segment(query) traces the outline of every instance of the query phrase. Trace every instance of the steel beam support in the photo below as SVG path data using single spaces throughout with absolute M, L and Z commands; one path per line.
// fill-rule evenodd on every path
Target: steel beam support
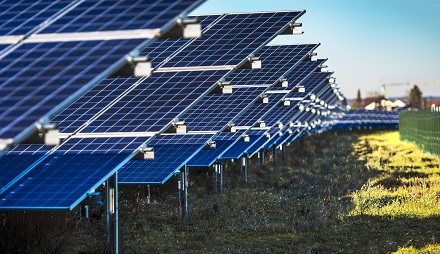
M 107 240 L 107 244 L 111 252 L 115 253 L 119 253 L 118 247 L 119 249 L 118 224 L 118 191 L 117 176 L 117 172 L 113 175 L 108 178 L 105 183 L 106 187 L 106 222 Z

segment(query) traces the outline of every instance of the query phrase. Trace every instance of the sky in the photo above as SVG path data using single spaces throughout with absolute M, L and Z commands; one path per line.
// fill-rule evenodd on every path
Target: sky
M 424 82 L 432 82 L 440 79 L 440 0 L 279 0 L 208 0 L 192 13 L 199 14 L 243 12 L 292 10 L 306 10 L 306 12 L 297 22 L 302 23 L 304 34 L 300 35 L 285 35 L 277 37 L 271 44 L 321 43 L 320 47 L 315 51 L 320 58 L 328 58 L 327 65 L 347 98 L 355 98 L 359 88 L 363 98 L 375 94 L 381 93 L 383 83 L 406 83 L 406 85 L 386 85 L 386 94 L 387 98 L 406 96 L 412 87 L 407 83 Z M 424 96 L 440 96 L 440 84 L 419 85 Z

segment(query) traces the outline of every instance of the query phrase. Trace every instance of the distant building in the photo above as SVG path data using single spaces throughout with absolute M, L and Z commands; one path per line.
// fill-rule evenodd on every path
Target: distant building
M 379 98 L 376 98 L 368 104 L 363 107 L 367 110 L 382 110 L 391 111 L 399 109 L 404 108 L 406 107 L 406 103 L 402 102 L 404 101 L 398 100 L 396 99 L 395 101 L 387 100 Z

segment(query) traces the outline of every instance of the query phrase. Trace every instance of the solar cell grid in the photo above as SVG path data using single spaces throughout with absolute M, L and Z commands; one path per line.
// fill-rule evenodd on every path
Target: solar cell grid
M 25 35 L 37 27 L 42 23 L 59 11 L 69 6 L 72 2 L 71 0 L 39 0 L 31 1 L 23 0 L 19 1 L 13 0 L 3 0 L 0 4 L 1 5 L 0 12 L 0 36 L 21 35 Z
M 261 139 L 263 138 L 263 133 L 265 132 L 261 132 L 261 135 L 249 135 L 249 141 L 247 142 L 243 141 L 239 141 L 237 142 L 226 151 L 222 156 L 223 159 L 236 159 L 240 158 L 243 154 L 247 153 L 247 150 L 257 142 Z M 256 132 L 252 132 L 255 134 L 259 133 L 257 130 Z
M 151 29 L 160 28 L 166 24 L 196 3 L 201 3 L 201 1 L 195 0 L 165 0 L 145 1 L 107 0 L 89 0 L 82 3 L 59 19 L 41 32 L 42 33 L 90 32 L 99 31 L 133 30 L 136 29 Z
M 215 141 L 220 140 L 236 140 L 240 137 L 245 133 L 245 130 L 238 130 L 235 132 L 220 132 L 214 139 Z
M 218 131 L 222 129 L 250 103 L 256 99 L 266 88 L 262 87 L 246 87 L 234 89 L 233 94 L 210 94 L 206 96 L 198 103 L 183 115 L 179 117 L 186 121 L 188 125 L 187 129 L 190 131 Z
M 255 128 L 248 130 L 246 133 L 251 136 L 263 136 L 267 131 L 267 129 L 253 129 Z
M 278 79 L 311 51 L 319 45 L 311 44 L 301 44 L 299 45 L 290 45 L 270 46 L 266 46 L 259 50 L 255 55 L 259 57 L 262 61 L 263 68 L 259 69 L 240 69 L 236 70 L 228 77 L 228 81 L 235 85 L 245 85 L 268 84 L 274 84 Z
M 283 119 L 281 118 L 290 112 L 295 110 L 295 106 L 293 105 L 286 106 L 282 105 L 278 105 L 274 107 L 262 118 L 264 122 L 265 122 L 267 126 L 272 126 L 276 124 L 278 122 L 282 122 L 280 123 L 286 124 L 285 120 L 284 122 L 282 121 Z
M 216 140 L 216 149 L 208 150 L 201 150 L 188 161 L 187 166 L 203 167 L 207 167 L 210 166 L 215 163 L 216 160 L 220 158 L 223 153 L 231 146 L 236 142 L 232 140 Z
M 211 28 L 204 33 L 203 37 L 195 41 L 182 50 L 166 63 L 163 67 L 209 66 L 218 65 L 236 65 L 251 53 L 270 39 L 291 21 L 300 17 L 303 12 L 278 12 L 274 13 L 227 14 Z
M 298 65 L 293 68 L 291 72 L 285 75 L 288 81 L 288 88 L 292 88 L 298 85 L 307 77 L 316 70 L 319 66 L 323 64 L 326 60 L 318 59 L 320 60 L 314 61 L 301 61 Z M 272 90 L 283 90 L 287 88 L 279 87 L 273 87 Z
M 218 81 L 227 71 L 222 70 L 218 71 L 158 73 L 150 77 L 143 81 L 111 107 L 94 120 L 90 122 L 82 132 L 127 132 L 150 131 L 159 131 L 172 121 L 175 117 L 204 93 Z M 64 130 L 69 132 L 81 126 L 82 122 L 76 122 L 73 117 L 69 127 Z M 112 82 L 116 84 L 127 81 L 123 78 L 117 79 L 106 79 L 101 83 L 108 83 Z M 138 81 L 133 79 L 132 82 Z
M 198 152 L 202 148 L 202 144 L 156 144 L 154 147 L 155 159 L 150 161 L 142 160 L 132 160 L 127 163 L 119 170 L 118 177 L 118 183 L 123 184 L 162 184 L 172 177 L 175 171 L 182 167 L 189 159 L 193 154 Z
M 267 97 L 269 98 L 269 103 L 265 104 L 257 102 L 252 105 L 242 114 L 232 121 L 238 126 L 253 126 L 270 108 L 279 103 L 281 99 L 286 95 L 284 94 L 271 94 Z
M 146 55 L 150 57 L 153 67 L 158 66 L 162 62 L 167 60 L 171 56 L 176 53 L 179 49 L 185 45 L 192 43 L 193 40 L 184 39 L 180 38 L 170 38 L 166 39 L 159 39 L 150 44 L 144 48 L 140 51 L 140 55 Z M 213 22 L 221 16 L 219 15 L 205 15 L 201 16 L 192 16 L 189 18 L 197 18 L 201 21 L 202 29 L 207 29 L 207 27 L 214 23 Z
M 8 188 L 3 190 L 0 196 L 0 207 L 5 209 L 14 208 L 45 209 L 49 208 L 58 209 L 72 209 L 86 194 L 90 190 L 110 176 L 124 161 L 128 159 L 131 153 L 145 141 L 145 138 L 105 138 L 83 139 L 70 139 L 55 151 L 47 154 L 45 149 L 35 145 L 25 147 L 24 145 L 12 151 L 0 159 L 8 167 L 7 174 L 0 178 L 2 186 L 7 184 L 19 175 L 26 171 L 27 173 Z M 30 168 L 31 164 L 40 158 L 42 161 Z M 32 153 L 22 151 L 32 150 L 39 151 Z M 7 167 L 2 166 L 0 170 L 4 171 Z
M 47 150 L 43 146 L 39 146 L 35 145 L 31 148 L 26 145 L 20 145 L 13 150 L 8 153 L 4 155 L 0 158 L 0 189 L 2 189 L 13 180 L 17 177 L 23 172 L 30 166 L 46 154 Z M 40 149 L 43 148 L 43 150 Z
M 251 157 L 252 156 L 261 149 L 263 145 L 269 141 L 269 139 L 265 137 L 263 137 L 259 139 L 254 143 L 247 149 L 248 153 Z
M 111 40 L 107 41 L 67 42 L 45 43 L 34 43 L 24 44 L 0 60 L 0 92 L 2 96 L 0 100 L 0 138 L 12 138 L 42 117 L 66 99 L 88 83 L 137 46 L 142 40 Z
M 200 144 L 198 145 L 204 144 L 210 139 L 213 137 L 213 134 L 186 134 L 182 135 L 160 135 L 149 144 L 153 146 L 158 144 L 163 145 L 185 144 L 193 144 L 195 145 Z
M 129 155 L 120 153 L 81 154 L 72 153 L 64 154 L 59 154 L 62 152 L 56 152 L 47 158 L 44 162 L 39 164 L 4 192 L 0 194 L 0 206 L 4 209 L 72 209 L 81 200 L 86 196 L 86 193 L 97 187 L 97 183 L 101 183 L 111 175 L 116 167 Z
M 73 132 L 80 126 L 84 124 L 94 116 L 102 109 L 109 105 L 113 101 L 115 100 L 133 85 L 137 79 L 133 78 L 127 78 L 125 79 L 115 79 L 101 82 L 95 86 L 90 90 L 57 115 L 53 117 L 51 121 L 59 124 L 60 132 Z

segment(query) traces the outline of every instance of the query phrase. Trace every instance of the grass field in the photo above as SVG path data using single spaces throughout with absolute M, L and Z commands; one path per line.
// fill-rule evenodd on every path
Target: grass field
M 192 172 L 191 177 L 193 184 L 190 190 L 190 216 L 183 222 L 179 222 L 176 214 L 168 212 L 175 203 L 164 202 L 151 206 L 140 206 L 144 210 L 140 215 L 135 212 L 130 215 L 140 220 L 130 220 L 123 227 L 131 233 L 125 236 L 125 250 L 135 252 L 226 253 L 385 253 L 393 252 L 408 253 L 440 253 L 438 241 L 440 236 L 440 175 L 439 160 L 418 150 L 414 145 L 400 141 L 397 131 L 364 135 L 353 133 L 337 134 L 331 133 L 307 137 L 288 148 L 284 161 L 275 166 L 270 162 L 261 167 L 256 160 L 252 160 L 249 169 L 250 179 L 247 185 L 240 184 L 238 169 L 228 164 L 224 193 L 215 195 L 209 187 L 211 179 L 207 171 Z
M 331 133 L 307 136 L 297 141 L 286 149 L 284 160 L 279 159 L 276 167 L 269 161 L 261 167 L 255 157 L 250 161 L 248 184 L 240 182 L 238 163 L 227 163 L 225 170 L 225 191 L 219 194 L 213 193 L 213 169 L 190 169 L 189 217 L 181 222 L 177 213 L 176 182 L 171 181 L 164 186 L 152 188 L 153 205 L 145 202 L 145 186 L 120 186 L 120 228 L 123 253 L 394 253 L 440 253 L 440 159 L 423 153 L 412 144 L 400 141 L 397 132 L 385 132 L 369 134 L 355 133 Z M 88 222 L 69 215 L 68 224 L 62 234 L 54 234 L 46 245 L 53 246 L 44 252 L 102 253 L 105 245 L 105 227 L 102 208 L 96 206 L 92 211 L 92 219 Z

